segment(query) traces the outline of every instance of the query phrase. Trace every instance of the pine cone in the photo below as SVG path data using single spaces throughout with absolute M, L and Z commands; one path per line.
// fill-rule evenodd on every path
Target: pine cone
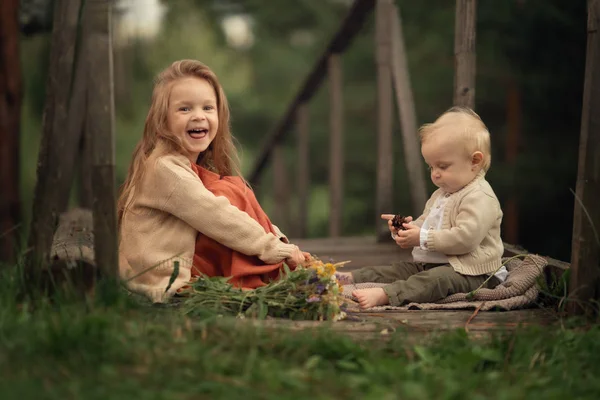
M 400 215 L 395 215 L 392 220 L 392 226 L 397 229 L 400 230 L 406 230 L 406 228 L 402 225 L 405 223 L 406 223 L 405 217 L 404 217 Z

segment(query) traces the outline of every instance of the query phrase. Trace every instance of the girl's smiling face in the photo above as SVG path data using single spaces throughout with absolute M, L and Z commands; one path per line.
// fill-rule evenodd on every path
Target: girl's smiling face
M 423 156 L 430 169 L 432 182 L 438 187 L 448 193 L 453 193 L 463 188 L 475 178 L 481 169 L 483 156 L 481 152 L 477 151 L 470 155 L 466 151 L 463 145 L 459 142 L 437 137 L 431 137 L 423 143 L 421 148 Z
M 207 80 L 196 77 L 188 77 L 177 80 L 172 86 L 169 101 L 167 117 L 167 126 L 171 133 L 181 139 L 185 155 L 192 163 L 196 163 L 200 153 L 206 151 L 218 132 L 219 123 L 217 97 L 214 89 Z

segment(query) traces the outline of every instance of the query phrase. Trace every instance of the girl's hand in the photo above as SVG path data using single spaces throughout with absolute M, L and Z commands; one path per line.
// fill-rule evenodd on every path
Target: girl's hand
M 406 230 L 401 230 L 397 232 L 397 235 L 394 239 L 398 245 L 402 248 L 420 247 L 420 234 L 421 228 L 417 226 L 412 224 L 404 223 L 403 225 Z
M 381 217 L 382 219 L 387 220 L 389 231 L 394 235 L 398 233 L 398 230 L 392 226 L 392 221 L 395 215 L 393 214 L 382 214 Z M 408 223 L 412 221 L 413 220 L 412 216 L 408 216 L 404 218 L 407 223 Z
M 289 267 L 293 269 L 301 265 L 302 265 L 309 259 L 310 255 L 309 253 L 302 252 L 296 245 L 295 248 L 290 256 L 291 257 L 286 258 L 285 262 Z

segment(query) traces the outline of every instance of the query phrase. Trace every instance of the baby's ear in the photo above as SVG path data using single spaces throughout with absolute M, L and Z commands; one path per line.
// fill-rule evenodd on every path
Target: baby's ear
M 483 154 L 481 151 L 477 151 L 473 153 L 472 156 L 471 163 L 472 161 L 472 166 L 482 166 L 483 162 Z

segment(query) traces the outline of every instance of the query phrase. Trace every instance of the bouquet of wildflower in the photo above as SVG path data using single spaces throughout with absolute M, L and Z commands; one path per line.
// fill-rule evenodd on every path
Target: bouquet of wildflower
M 264 286 L 251 290 L 244 290 L 234 287 L 227 282 L 228 278 L 220 277 L 202 277 L 190 284 L 189 288 L 183 293 L 183 311 L 187 314 L 200 314 L 208 309 L 219 313 L 235 315 L 241 318 L 248 317 L 263 319 L 268 316 L 281 318 L 309 320 L 339 320 L 345 318 L 345 305 L 340 286 L 335 275 L 336 268 L 348 262 L 336 263 L 324 263 L 313 256 L 307 266 L 299 267 L 292 271 L 284 263 L 284 270 L 279 279 L 271 282 Z

